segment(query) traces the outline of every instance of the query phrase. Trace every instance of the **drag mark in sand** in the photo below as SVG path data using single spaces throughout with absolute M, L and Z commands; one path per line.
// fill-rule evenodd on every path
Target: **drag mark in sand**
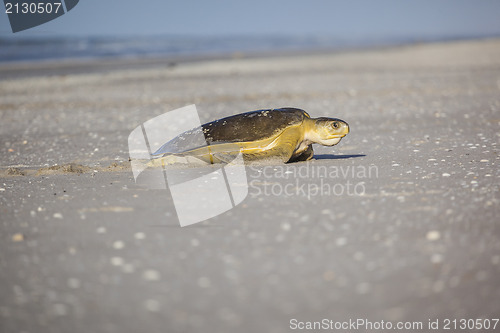
M 22 167 L 14 166 L 6 167 L 6 169 L 0 169 L 0 178 L 3 178 L 19 176 L 34 176 L 34 177 L 50 175 L 79 174 L 94 172 L 104 172 L 125 171 L 129 171 L 131 170 L 129 161 L 120 163 L 114 162 L 106 167 L 91 167 L 75 163 L 70 163 L 35 169 L 28 167 Z

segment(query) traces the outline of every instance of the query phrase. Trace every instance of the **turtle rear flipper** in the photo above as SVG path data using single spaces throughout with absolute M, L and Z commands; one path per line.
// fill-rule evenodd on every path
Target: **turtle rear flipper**
M 210 164 L 219 163 L 231 163 L 235 159 L 238 154 L 243 153 L 243 151 L 241 143 L 229 142 L 224 142 L 197 148 L 190 151 L 185 152 L 180 155 L 185 156 L 190 156 L 198 158 Z
M 227 164 L 233 162 L 240 152 L 233 152 L 227 153 L 219 152 L 221 153 L 217 153 L 213 154 L 214 162 L 215 163 L 219 163 L 221 162 Z

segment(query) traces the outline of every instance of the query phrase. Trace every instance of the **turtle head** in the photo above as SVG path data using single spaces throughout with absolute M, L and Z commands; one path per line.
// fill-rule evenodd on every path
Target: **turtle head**
M 308 135 L 307 135 L 310 141 L 321 144 L 327 146 L 331 146 L 335 145 L 345 136 L 349 133 L 349 125 L 345 121 L 338 119 L 334 118 L 330 118 L 320 117 L 321 118 L 311 119 L 314 122 L 310 128 Z

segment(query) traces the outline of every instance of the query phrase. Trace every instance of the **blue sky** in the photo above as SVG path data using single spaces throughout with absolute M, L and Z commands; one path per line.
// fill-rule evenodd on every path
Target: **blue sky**
M 60 36 L 99 36 L 164 35 L 169 34 L 182 35 L 322 35 L 343 38 L 380 38 L 411 37 L 415 38 L 487 35 L 500 35 L 500 1 L 494 0 L 423 0 L 419 1 L 401 0 L 353 0 L 349 1 L 321 0 L 256 0 L 252 1 L 222 0 L 199 1 L 139 0 L 82 0 L 72 11 L 53 21 L 26 31 L 12 34 L 5 11 L 0 14 L 0 36 L 43 36 L 47 37 Z

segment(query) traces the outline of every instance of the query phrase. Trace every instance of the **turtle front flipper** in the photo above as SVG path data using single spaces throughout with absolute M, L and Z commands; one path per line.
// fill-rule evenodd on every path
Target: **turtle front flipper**
M 313 158 L 314 154 L 313 148 L 312 145 L 309 145 L 306 150 L 305 150 L 300 153 L 296 153 L 293 155 L 292 156 L 288 162 L 289 163 L 303 161 L 307 161 Z

